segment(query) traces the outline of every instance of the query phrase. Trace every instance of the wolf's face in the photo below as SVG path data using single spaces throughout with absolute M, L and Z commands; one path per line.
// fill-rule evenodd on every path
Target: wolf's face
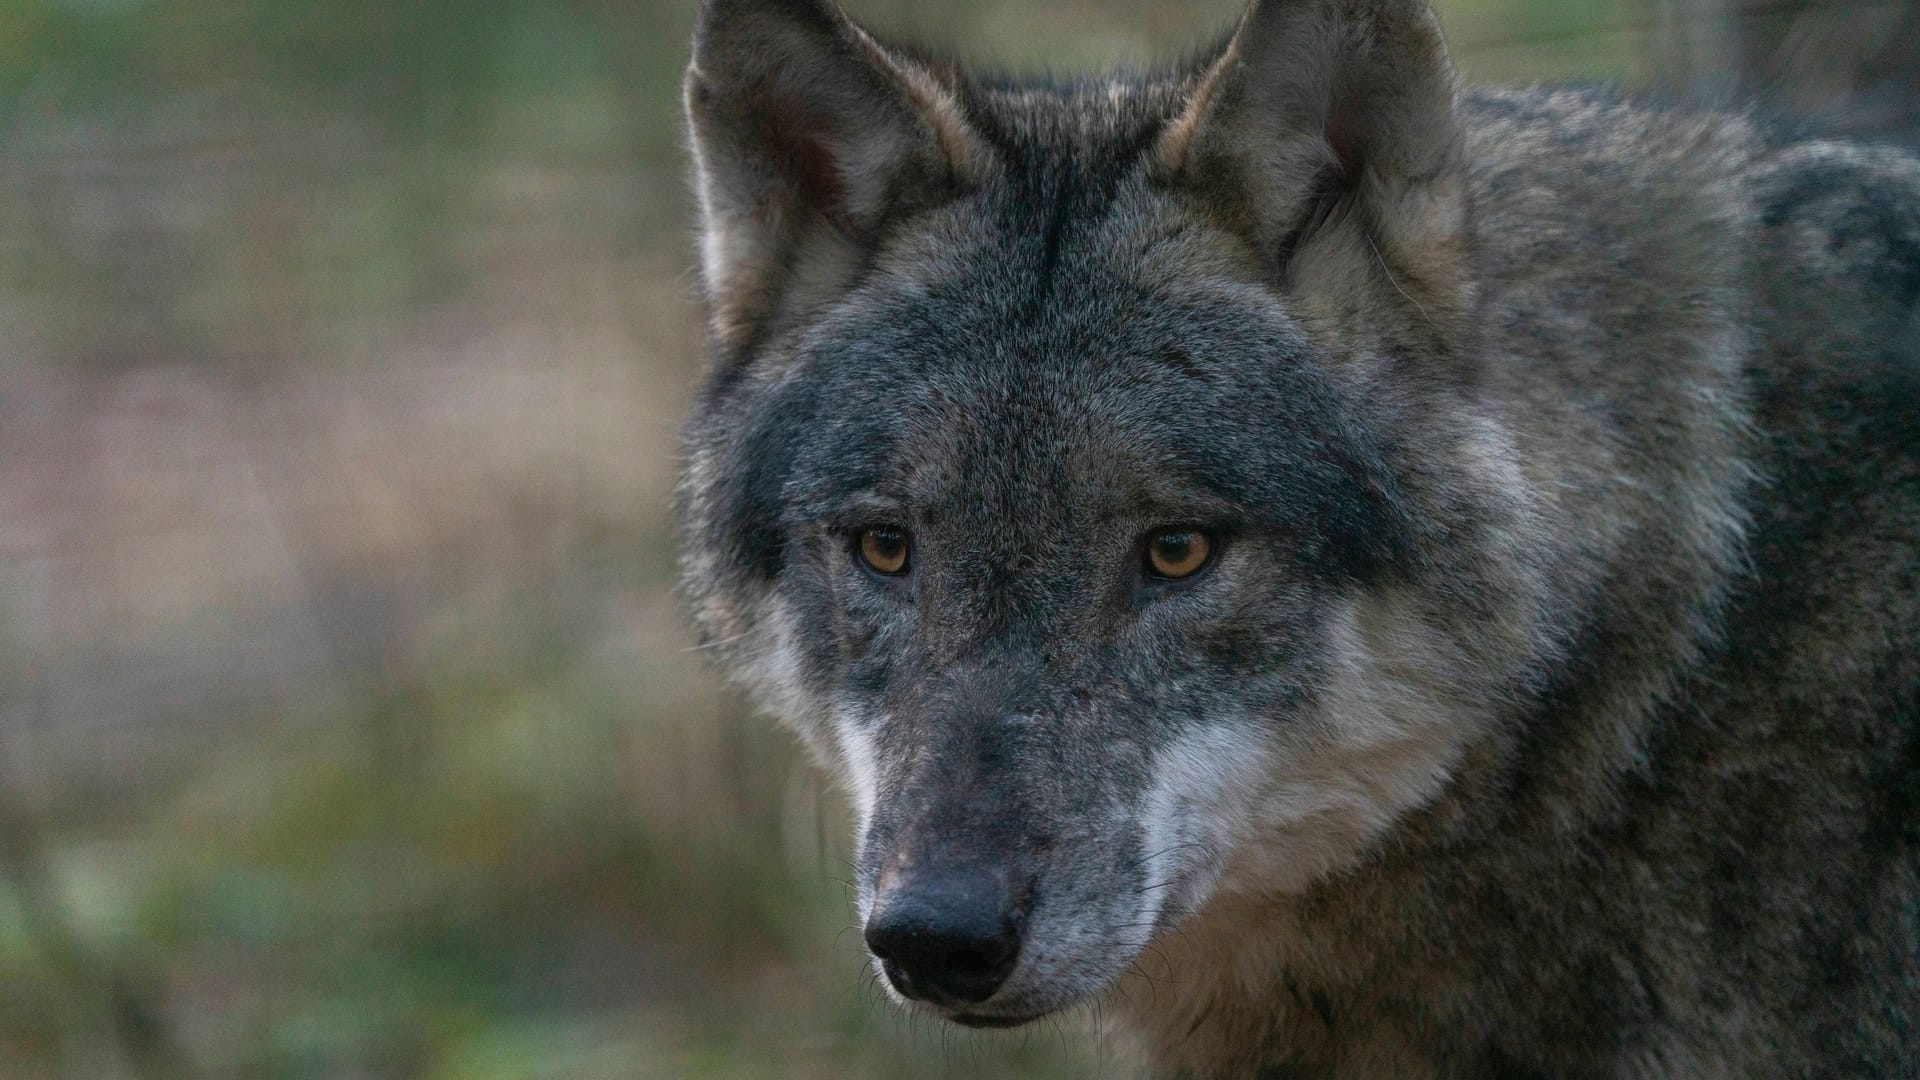
M 1331 679 L 1330 641 L 1359 632 L 1346 591 L 1356 580 L 1383 573 L 1396 537 L 1392 483 L 1342 387 L 1323 375 L 1297 325 L 1260 290 L 1163 284 L 1182 247 L 1115 221 L 1051 239 L 1017 229 L 1017 213 L 971 237 L 958 235 L 974 207 L 950 213 L 939 269 L 881 266 L 798 343 L 775 381 L 741 395 L 724 425 L 733 438 L 709 451 L 710 493 L 724 497 L 699 542 L 753 563 L 766 584 L 753 619 L 772 696 L 845 773 L 864 827 L 857 868 L 868 939 L 899 990 L 970 1017 L 1019 1019 L 1045 1012 L 1113 977 L 1162 922 L 1199 902 L 1227 864 L 1240 829 L 1281 824 L 1297 838 L 1271 870 L 1305 880 L 1366 834 L 1372 797 L 1329 787 L 1349 769 L 1314 778 L 1347 737 L 1309 707 L 1315 687 Z M 1048 297 L 1036 272 L 1050 242 L 1072 286 Z M 728 534 L 760 522 L 763 536 Z
M 1438 791 L 1475 727 L 1516 626 L 1523 569 L 1502 564 L 1498 539 L 1525 511 L 1500 502 L 1508 456 L 1494 428 L 1440 426 L 1393 377 L 1406 340 L 1432 352 L 1454 304 L 1446 277 L 1449 149 L 1408 189 L 1363 141 L 1375 120 L 1344 118 L 1340 146 L 1318 132 L 1299 191 L 1245 189 L 1237 108 L 1265 106 L 1248 35 L 1330 34 L 1255 13 L 1210 68 L 1151 84 L 992 94 L 889 53 L 825 8 L 744 2 L 709 6 L 688 85 L 707 216 L 707 270 L 720 357 L 689 431 L 687 581 L 704 632 L 763 703 L 794 725 L 851 791 L 859 819 L 857 894 L 867 942 L 894 990 L 963 1023 L 1018 1024 L 1099 991 L 1129 966 L 1154 935 L 1226 888 L 1294 892 L 1364 856 L 1388 825 Z M 1424 20 L 1397 28 L 1418 56 L 1441 56 Z M 1258 144 L 1276 168 L 1298 132 Z M 1420 221 L 1377 221 L 1411 199 Z M 1483 592 L 1462 616 L 1461 588 Z

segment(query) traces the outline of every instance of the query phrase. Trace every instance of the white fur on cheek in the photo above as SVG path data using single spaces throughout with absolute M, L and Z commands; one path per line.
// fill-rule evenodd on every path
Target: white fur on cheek
M 1333 664 L 1314 708 L 1295 721 L 1289 747 L 1259 783 L 1259 794 L 1242 819 L 1247 827 L 1224 889 L 1262 893 L 1295 893 L 1361 857 L 1402 815 L 1434 798 L 1445 785 L 1467 742 L 1475 736 L 1489 711 L 1452 672 L 1471 665 L 1460 658 L 1457 645 L 1426 627 L 1415 609 L 1393 597 L 1369 595 L 1336 614 L 1325 627 Z
M 1198 909 L 1214 893 L 1235 844 L 1235 836 L 1246 828 L 1247 809 L 1258 801 L 1260 778 L 1270 768 L 1266 750 L 1241 725 L 1223 721 L 1187 733 L 1155 757 L 1153 783 L 1142 802 L 1141 815 L 1145 859 L 1141 909 L 1135 921 L 1144 942 L 1163 910 L 1184 914 Z
M 863 841 L 877 804 L 878 780 L 878 765 L 873 742 L 851 710 L 840 710 L 833 725 L 843 780 L 853 800 L 856 814 L 856 844 Z
M 798 645 L 798 622 L 789 604 L 777 598 L 771 598 L 741 666 L 744 684 L 758 706 L 779 718 L 798 732 L 821 764 L 851 793 L 858 818 L 858 839 L 864 836 L 877 800 L 878 769 L 874 748 L 856 713 L 852 709 L 823 707 L 806 691 L 801 677 Z
M 1139 809 L 1146 855 L 1145 890 L 1137 923 L 1144 927 L 1163 923 L 1162 908 L 1180 915 L 1195 911 L 1220 892 L 1295 893 L 1360 857 L 1401 815 L 1433 798 L 1445 784 L 1465 745 L 1479 729 L 1483 710 L 1462 707 L 1462 695 L 1444 673 L 1459 666 L 1453 644 L 1426 631 L 1416 612 L 1390 597 L 1366 597 L 1328 622 L 1332 674 L 1312 712 L 1286 722 L 1245 716 L 1221 718 L 1185 735 L 1155 756 L 1153 782 Z
M 822 749 L 815 710 L 805 691 L 800 674 L 797 621 L 790 606 L 776 595 L 765 600 L 764 610 L 749 644 L 744 647 L 741 665 L 742 681 L 758 706 L 796 728 L 817 752 Z

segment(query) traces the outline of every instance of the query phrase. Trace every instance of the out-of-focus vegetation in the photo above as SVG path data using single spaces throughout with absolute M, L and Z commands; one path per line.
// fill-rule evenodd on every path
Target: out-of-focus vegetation
M 847 908 L 842 813 L 785 736 L 720 689 L 692 646 L 671 593 L 674 430 L 698 367 L 698 330 L 676 95 L 692 4 L 623 0 L 11 0 L 0 5 L 0 1077 L 459 1077 L 1074 1075 L 1123 1074 L 1122 1047 L 1089 1036 L 1081 1019 L 988 1039 L 900 1019 L 871 982 Z M 1238 2 L 969 3 L 855 3 L 880 25 L 1025 69 L 1138 62 L 1211 37 Z M 1457 0 L 1442 6 L 1470 77 L 1652 76 L 1688 18 L 1664 3 L 1605 10 L 1574 0 Z

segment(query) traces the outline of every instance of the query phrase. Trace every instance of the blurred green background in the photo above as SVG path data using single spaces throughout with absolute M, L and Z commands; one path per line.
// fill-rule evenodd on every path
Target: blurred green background
M 849 911 L 843 810 L 786 736 L 723 689 L 695 650 L 672 593 L 674 432 L 700 365 L 690 205 L 676 91 L 693 13 L 689 0 L 0 0 L 0 1077 L 1127 1076 L 1125 1047 L 1081 1016 L 989 1038 L 899 1018 L 872 982 Z M 1441 7 L 1470 80 L 1594 77 L 1715 89 L 1746 76 L 1791 104 L 1881 128 L 1911 121 L 1914 3 L 1897 0 L 1808 15 L 1809 4 L 1453 0 Z M 1236 14 L 1239 0 L 871 2 L 850 5 L 880 27 L 1028 71 L 1140 63 L 1205 41 Z

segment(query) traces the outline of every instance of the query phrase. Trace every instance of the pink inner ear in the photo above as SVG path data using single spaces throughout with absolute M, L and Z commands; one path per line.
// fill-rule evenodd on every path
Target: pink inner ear
M 1363 152 L 1358 121 L 1354 114 L 1355 108 L 1349 100 L 1341 98 L 1334 101 L 1328 113 L 1324 136 L 1335 157 L 1339 176 L 1344 180 L 1350 181 L 1358 178 L 1362 163 Z
M 785 114 L 768 117 L 764 132 L 766 143 L 771 147 L 780 167 L 808 205 L 829 216 L 837 217 L 844 202 L 845 184 L 842 170 L 832 148 L 829 126 L 797 109 Z

